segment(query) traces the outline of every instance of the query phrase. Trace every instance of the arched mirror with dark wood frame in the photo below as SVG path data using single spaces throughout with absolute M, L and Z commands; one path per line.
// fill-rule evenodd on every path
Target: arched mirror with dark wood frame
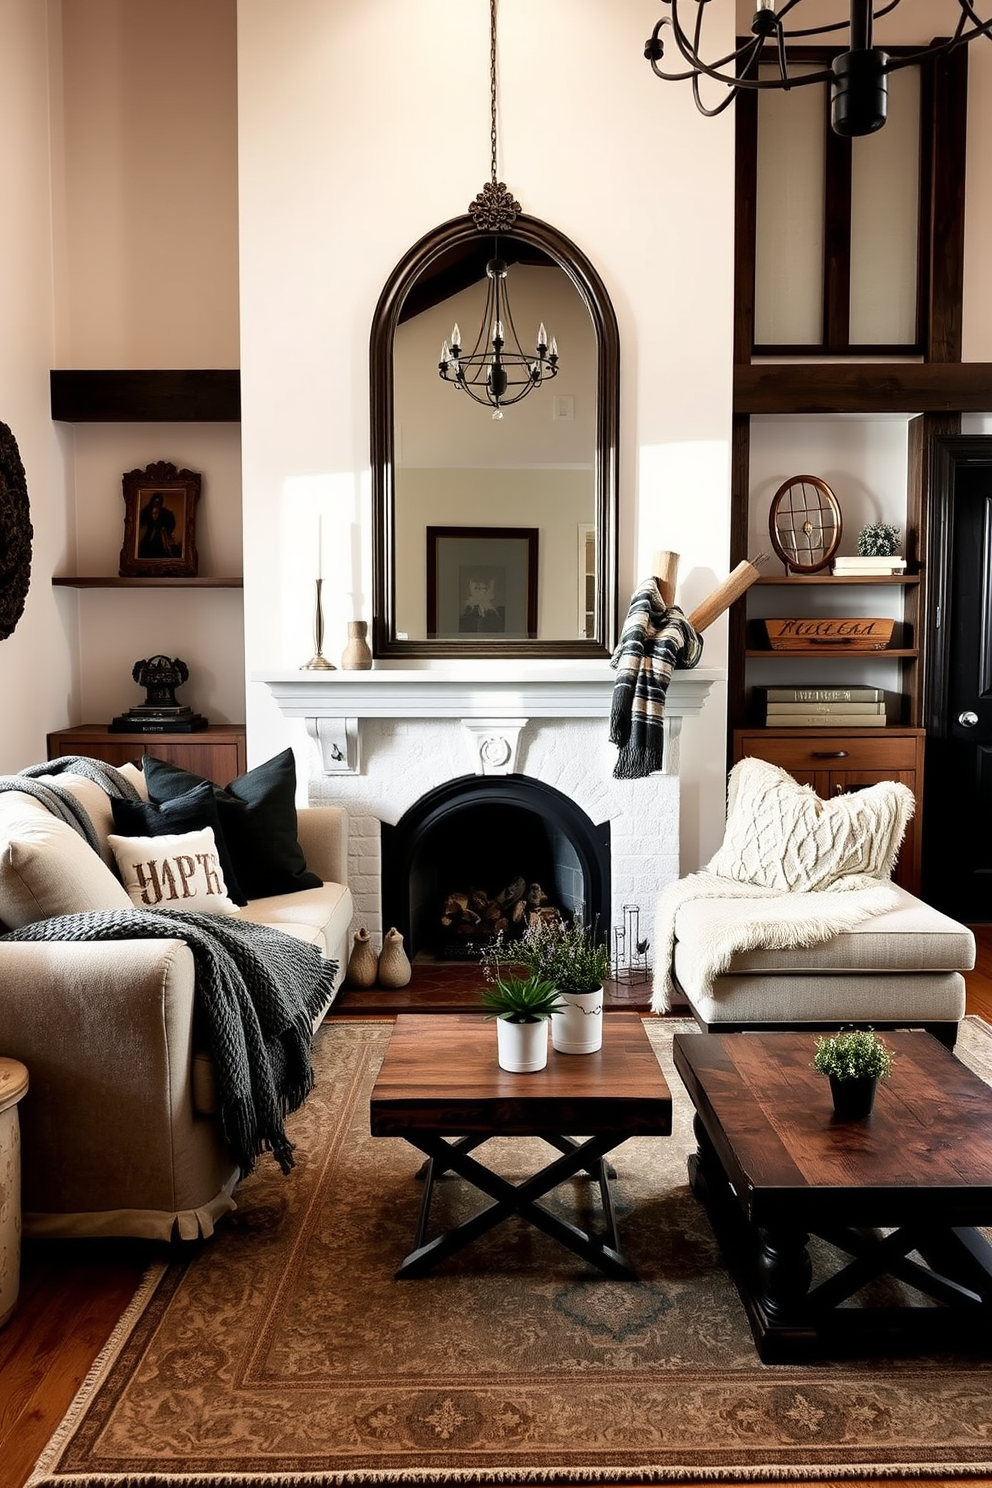
M 619 397 L 619 333 L 610 297 L 593 265 L 565 235 L 538 219 L 520 215 L 506 232 L 481 231 L 468 213 L 429 232 L 403 257 L 383 289 L 374 316 L 370 343 L 373 510 L 373 652 L 380 658 L 596 658 L 611 654 L 617 637 L 617 512 Z M 440 376 L 438 355 L 457 321 L 471 347 L 482 321 L 486 299 L 486 264 L 495 257 L 505 262 L 513 319 L 522 345 L 529 345 L 540 321 L 558 344 L 559 373 L 495 416 L 495 410 Z M 494 623 L 471 625 L 479 595 Z

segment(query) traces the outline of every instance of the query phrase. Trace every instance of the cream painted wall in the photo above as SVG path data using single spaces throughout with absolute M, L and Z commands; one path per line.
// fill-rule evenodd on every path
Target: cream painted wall
M 15 430 L 27 470 L 36 530 L 34 577 L 24 620 L 0 649 L 0 771 L 41 755 L 46 730 L 76 720 L 69 708 L 114 705 L 127 644 L 106 669 L 98 647 L 77 645 L 77 596 L 52 593 L 47 579 L 75 561 L 76 531 L 67 493 L 78 496 L 81 541 L 119 500 L 119 475 L 145 452 L 103 450 L 101 432 L 51 426 L 47 375 L 50 365 L 235 365 L 238 355 L 237 255 L 241 252 L 248 566 L 246 670 L 300 663 L 311 653 L 317 510 L 329 513 L 324 560 L 337 593 L 328 617 L 328 651 L 343 647 L 345 619 L 368 612 L 368 329 L 379 289 L 401 255 L 426 229 L 462 211 L 488 176 L 488 9 L 484 0 L 423 0 L 414 28 L 399 0 L 246 0 L 238 2 L 225 0 L 0 0 L 0 175 L 6 218 L 17 230 L 0 236 L 0 417 Z M 621 591 L 630 592 L 661 545 L 682 552 L 680 600 L 689 609 L 726 573 L 733 175 L 732 120 L 697 117 L 686 86 L 657 83 L 641 57 L 641 44 L 660 12 L 656 0 L 502 0 L 500 8 L 501 174 L 528 210 L 571 235 L 599 268 L 616 306 L 622 338 Z M 992 146 L 992 44 L 971 47 L 964 356 L 992 361 L 992 195 L 985 190 Z M 714 699 L 684 733 L 683 866 L 703 860 L 720 834 L 724 764 L 722 705 Z M 282 746 L 289 732 L 263 687 L 250 686 L 253 758 Z M 227 430 L 203 466 L 215 502 L 222 487 L 231 532 L 238 512 Z M 730 46 L 733 0 L 707 6 L 717 51 Z M 706 663 L 724 660 L 723 622 L 706 634 Z M 96 622 L 101 646 L 127 632 L 113 612 Z M 936 24 L 935 0 L 904 0 L 928 29 Z M 216 657 L 240 655 L 237 622 Z M 62 140 L 63 11 L 68 138 Z M 537 125 L 533 101 L 550 99 Z
M 240 229 L 246 584 L 246 665 L 249 672 L 299 665 L 310 653 L 316 511 L 333 512 L 341 538 L 327 562 L 339 565 L 327 606 L 328 656 L 343 647 L 349 606 L 368 619 L 368 334 L 378 293 L 398 260 L 425 231 L 463 210 L 488 177 L 488 7 L 483 0 L 424 0 L 411 27 L 398 0 L 283 0 L 239 0 Z M 616 7 L 597 0 L 501 0 L 500 13 L 500 173 L 528 213 L 548 220 L 574 240 L 596 265 L 614 301 L 621 333 L 621 592 L 626 597 L 649 570 L 652 549 L 668 545 L 681 551 L 686 603 L 700 599 L 727 571 L 733 243 L 733 121 L 698 117 L 688 92 L 657 83 L 642 57 L 643 41 L 656 17 L 653 2 Z M 684 861 L 691 868 L 718 844 L 724 815 L 724 706 L 718 696 L 683 733 Z M 250 751 L 258 760 L 286 742 L 288 729 L 261 683 L 249 686 Z M 719 666 L 726 655 L 722 621 L 707 637 L 707 663 Z M 734 9 L 729 0 L 711 6 L 729 38 Z M 350 539 L 361 522 L 360 562 Z
M 9 773 L 45 757 L 46 732 L 63 721 L 62 700 L 76 678 L 74 634 L 60 614 L 48 577 L 65 556 L 69 541 L 62 439 L 49 414 L 48 375 L 53 356 L 51 177 L 52 143 L 50 108 L 58 131 L 57 83 L 50 95 L 50 42 L 56 67 L 58 59 L 58 8 L 35 0 L 0 0 L 0 199 L 3 203 L 4 228 L 0 242 L 0 418 L 13 432 L 25 470 L 34 534 L 31 584 L 23 616 L 12 635 L 0 644 L 0 773 Z
M 237 191 L 235 0 L 70 0 L 61 7 L 64 43 L 65 189 L 59 249 L 57 366 L 80 368 L 221 368 L 238 366 Z
M 73 0 L 52 8 L 63 24 L 53 55 L 55 102 L 65 104 L 55 114 L 54 208 L 56 348 L 46 350 L 46 365 L 73 368 L 238 367 L 236 5 L 228 0 Z M 57 590 L 57 621 L 78 653 L 78 666 L 61 687 L 50 727 L 105 722 L 144 698 L 130 674 L 136 660 L 161 652 L 184 659 L 191 673 L 178 698 L 218 723 L 244 721 L 243 597 L 240 590 Z M 238 424 L 82 424 L 60 428 L 66 453 L 70 539 L 46 572 L 116 576 L 123 531 L 122 474 L 161 459 L 201 473 L 203 489 L 195 526 L 201 576 L 242 573 L 240 431 Z
M 177 700 L 205 714 L 211 723 L 241 723 L 244 717 L 243 593 L 239 589 L 207 590 L 184 588 L 58 590 L 60 611 L 81 636 L 82 662 L 78 687 L 66 700 L 64 717 L 76 722 L 104 722 L 144 700 L 144 693 L 130 677 L 135 661 L 159 653 L 183 659 L 190 669 L 190 680 L 180 688 Z M 72 507 L 81 514 L 76 535 L 76 564 L 61 567 L 85 574 L 117 574 L 124 527 L 122 474 L 160 460 L 201 473 L 201 496 L 197 511 L 195 536 L 201 574 L 226 576 L 242 573 L 240 428 L 235 424 L 171 423 L 97 424 L 79 424 L 74 432 L 71 484 Z

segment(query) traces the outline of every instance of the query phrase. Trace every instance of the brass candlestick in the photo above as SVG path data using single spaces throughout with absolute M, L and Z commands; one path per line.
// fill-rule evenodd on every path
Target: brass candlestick
M 300 669 L 335 670 L 335 666 L 323 655 L 322 648 L 324 633 L 324 622 L 322 606 L 322 579 L 317 577 L 316 584 L 315 615 L 314 623 L 315 637 L 315 651 L 310 661 L 304 664 Z

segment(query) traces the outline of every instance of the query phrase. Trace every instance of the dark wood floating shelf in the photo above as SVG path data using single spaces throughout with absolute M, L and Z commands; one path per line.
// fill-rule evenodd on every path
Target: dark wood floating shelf
M 850 360 L 838 363 L 761 363 L 739 364 L 734 368 L 733 410 L 735 414 L 773 414 L 869 412 L 903 412 L 909 414 L 941 412 L 986 412 L 992 409 L 992 363 L 861 362 Z
M 239 422 L 241 417 L 240 369 L 192 369 L 184 370 L 54 370 L 50 374 L 52 419 L 71 422 Z
M 876 649 L 858 648 L 838 646 L 824 646 L 819 648 L 761 649 L 747 649 L 745 653 L 746 658 L 784 660 L 845 657 L 849 659 L 853 658 L 862 661 L 875 661 L 893 658 L 915 659 L 920 655 L 917 649 L 891 647 Z
M 244 580 L 241 576 L 221 577 L 200 576 L 190 577 L 150 576 L 129 577 L 111 576 L 106 577 L 57 575 L 52 578 L 53 586 L 81 588 L 186 588 L 190 587 L 242 589 Z
M 773 586 L 816 585 L 888 585 L 911 586 L 920 584 L 920 575 L 832 575 L 822 574 L 802 575 L 792 574 L 779 577 L 764 575 L 753 581 L 757 585 Z

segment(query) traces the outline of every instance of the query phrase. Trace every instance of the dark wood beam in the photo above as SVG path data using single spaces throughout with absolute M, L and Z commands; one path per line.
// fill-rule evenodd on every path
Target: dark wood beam
M 992 412 L 992 363 L 864 363 L 834 364 L 756 364 L 735 366 L 733 409 L 735 414 L 882 412 L 930 413 L 937 412 Z
M 50 373 L 52 419 L 69 422 L 239 422 L 241 417 L 240 376 L 239 369 L 195 370 L 55 370 Z
M 965 176 L 967 152 L 967 111 L 968 49 L 964 47 L 935 61 L 932 91 L 932 168 L 929 178 L 931 238 L 929 258 L 930 286 L 930 317 L 927 351 L 928 361 L 947 363 L 960 361 L 962 349 L 964 256 Z

